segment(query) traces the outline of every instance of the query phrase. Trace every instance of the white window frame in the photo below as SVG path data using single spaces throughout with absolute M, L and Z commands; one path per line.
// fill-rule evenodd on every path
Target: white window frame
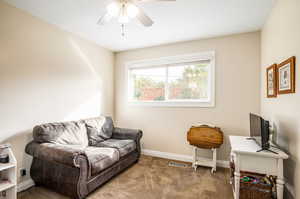
M 215 51 L 207 51 L 209 52 L 204 52 L 192 54 L 175 56 L 169 57 L 164 57 L 156 59 L 143 60 L 130 62 L 126 62 L 126 81 L 125 85 L 127 86 L 127 100 L 129 105 L 149 106 L 158 107 L 215 107 Z M 210 66 L 208 72 L 209 72 L 208 79 L 209 84 L 208 85 L 208 100 L 182 100 L 160 101 L 136 101 L 131 99 L 130 95 L 131 91 L 130 80 L 130 71 L 135 68 L 143 68 L 159 66 L 168 66 L 168 65 L 184 63 L 191 62 L 203 61 L 206 60 L 210 60 Z

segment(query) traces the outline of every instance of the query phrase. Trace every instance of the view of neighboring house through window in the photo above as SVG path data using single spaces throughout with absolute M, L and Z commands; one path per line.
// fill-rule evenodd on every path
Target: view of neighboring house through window
M 208 69 L 209 63 L 196 63 L 192 64 L 180 66 L 168 67 L 168 99 L 173 100 L 208 100 Z
M 170 103 L 187 102 L 211 102 L 212 89 L 211 80 L 212 79 L 211 60 L 198 60 L 200 61 L 188 62 L 151 66 L 129 68 L 129 100 L 132 102 L 157 102 L 165 103 L 172 102 Z
M 166 85 L 166 69 L 162 67 L 159 67 L 155 68 L 148 68 L 136 69 L 131 71 L 131 78 L 133 86 L 133 92 L 131 93 L 133 100 L 140 101 L 161 101 L 166 99 L 165 95 L 166 91 L 165 89 Z

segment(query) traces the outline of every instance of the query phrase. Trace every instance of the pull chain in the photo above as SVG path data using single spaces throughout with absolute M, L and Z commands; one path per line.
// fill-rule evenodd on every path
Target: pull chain
M 122 31 L 122 36 L 125 37 L 125 25 L 123 24 L 121 25 Z

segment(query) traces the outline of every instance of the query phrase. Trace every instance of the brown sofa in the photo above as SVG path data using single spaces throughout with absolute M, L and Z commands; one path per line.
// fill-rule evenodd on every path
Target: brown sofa
M 33 141 L 27 145 L 25 151 L 33 157 L 30 174 L 36 185 L 43 185 L 53 190 L 76 199 L 84 198 L 91 192 L 125 169 L 138 161 L 141 152 L 140 141 L 142 134 L 141 130 L 124 129 L 114 127 L 111 117 L 98 117 L 74 122 L 54 123 L 45 124 L 34 127 L 33 132 Z

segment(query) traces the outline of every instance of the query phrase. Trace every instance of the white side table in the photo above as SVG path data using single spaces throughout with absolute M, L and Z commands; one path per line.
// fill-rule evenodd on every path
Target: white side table
M 16 188 L 17 183 L 16 170 L 16 165 L 17 163 L 14 155 L 10 147 L 4 149 L 0 149 L 2 151 L 8 154 L 9 156 L 9 163 L 0 163 L 0 198 L 3 199 L 16 199 L 17 197 L 17 186 Z
M 277 199 L 283 199 L 284 182 L 283 169 L 283 160 L 288 159 L 288 155 L 282 151 L 278 149 L 273 148 L 271 149 L 279 154 L 275 154 L 267 151 L 256 152 L 262 148 L 253 140 L 250 140 L 243 136 L 229 136 L 231 147 L 231 161 L 233 161 L 235 166 L 234 177 L 233 190 L 235 199 L 239 199 L 240 181 L 240 175 L 241 177 L 240 171 L 244 171 L 257 173 L 262 174 L 277 176 L 276 186 L 277 188 Z
M 217 172 L 216 171 L 217 154 L 217 150 L 216 148 L 210 149 L 208 149 L 212 151 L 212 159 L 204 158 L 202 158 L 198 157 L 197 153 L 198 147 L 194 146 L 193 147 L 193 162 L 192 166 L 194 169 L 195 171 L 197 168 L 197 166 L 201 166 L 212 167 L 211 173 Z

